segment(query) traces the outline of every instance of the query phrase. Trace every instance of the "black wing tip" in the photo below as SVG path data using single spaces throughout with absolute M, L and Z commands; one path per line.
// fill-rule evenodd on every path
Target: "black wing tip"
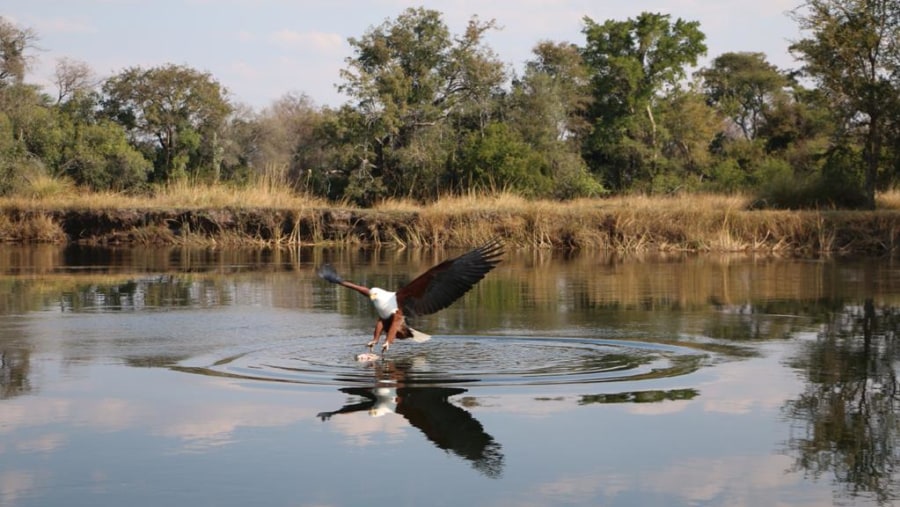
M 318 268 L 317 275 L 321 278 L 329 282 L 337 284 L 341 283 L 343 280 L 337 273 L 332 265 L 326 263 Z
M 498 238 L 494 238 L 476 249 L 480 256 L 487 261 L 495 265 L 500 262 L 500 258 L 505 252 L 505 247 L 503 242 Z

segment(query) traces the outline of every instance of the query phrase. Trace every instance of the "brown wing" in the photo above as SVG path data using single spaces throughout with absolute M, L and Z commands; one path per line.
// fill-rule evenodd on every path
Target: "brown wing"
M 500 257 L 503 253 L 503 246 L 499 241 L 494 240 L 459 257 L 445 261 L 433 267 L 397 291 L 398 304 L 406 316 L 427 315 L 438 311 L 447 307 L 467 292 L 500 262 Z

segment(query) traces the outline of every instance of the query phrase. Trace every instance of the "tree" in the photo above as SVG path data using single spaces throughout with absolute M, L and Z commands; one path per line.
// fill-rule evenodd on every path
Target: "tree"
M 460 155 L 459 170 L 462 174 L 458 179 L 464 188 L 483 190 L 503 189 L 526 195 L 541 195 L 548 191 L 551 179 L 545 174 L 547 166 L 538 151 L 522 140 L 520 136 L 505 123 L 491 123 L 483 133 L 472 131 L 464 138 Z
M 320 134 L 324 119 L 330 113 L 327 109 L 317 107 L 311 98 L 305 94 L 290 93 L 281 97 L 259 115 L 259 122 L 261 131 L 260 146 L 260 157 L 266 159 L 266 166 L 273 165 L 282 169 L 286 177 L 299 186 L 303 186 L 310 190 L 310 182 L 321 180 L 322 172 L 329 169 L 329 164 L 325 158 L 325 141 Z
M 35 48 L 37 36 L 33 30 L 19 27 L 0 15 L 0 128 L 0 181 L 0 193 L 10 192 L 22 175 L 17 169 L 18 166 L 33 166 L 32 160 L 27 160 L 27 148 L 25 144 L 25 135 L 32 108 L 43 106 L 37 87 L 23 83 L 29 60 L 28 51 Z
M 491 100 L 505 78 L 503 65 L 483 43 L 485 33 L 495 27 L 494 21 L 482 22 L 473 16 L 463 35 L 452 37 L 438 11 L 409 8 L 397 17 L 369 30 L 360 38 L 349 38 L 355 55 L 347 60 L 348 68 L 342 71 L 343 84 L 339 88 L 355 100 L 355 107 L 362 116 L 362 131 L 354 130 L 362 135 L 352 143 L 359 155 L 351 170 L 371 179 L 374 185 L 382 185 L 388 194 L 422 197 L 436 193 L 446 167 L 454 152 L 458 129 L 484 129 L 490 116 Z
M 74 60 L 67 58 L 62 58 L 57 61 L 54 77 L 57 88 L 57 104 L 60 104 L 73 96 L 90 92 L 97 84 L 93 71 L 87 63 Z
M 714 59 L 711 66 L 698 72 L 703 80 L 703 86 L 708 102 L 730 118 L 740 128 L 746 140 L 753 140 L 764 121 L 767 113 L 788 82 L 775 66 L 767 62 L 764 53 L 731 52 L 722 54 Z
M 554 140 L 581 140 L 590 133 L 591 126 L 584 118 L 592 100 L 588 72 L 578 47 L 572 44 L 544 41 L 533 48 L 534 58 L 526 62 L 523 78 L 513 81 L 512 93 L 514 100 L 508 113 L 516 124 L 526 133 L 525 137 L 533 140 L 544 139 L 544 144 Z
M 104 109 L 109 117 L 123 125 L 130 134 L 133 143 L 155 153 L 154 176 L 155 181 L 166 181 L 186 175 L 201 176 L 204 168 L 209 176 L 217 178 L 221 159 L 220 132 L 232 107 L 225 97 L 226 90 L 209 74 L 188 67 L 169 64 L 148 69 L 130 68 L 103 83 Z
M 840 115 L 843 127 L 841 134 L 845 138 L 861 138 L 863 147 L 861 157 L 864 170 L 864 190 L 868 208 L 874 208 L 876 183 L 889 124 L 900 112 L 900 42 L 900 4 L 895 0 L 807 0 L 793 13 L 801 29 L 810 32 L 809 36 L 791 45 L 790 50 L 804 61 L 804 72 L 816 81 L 826 93 L 834 110 Z
M 712 163 L 710 148 L 720 129 L 722 122 L 721 116 L 707 104 L 695 85 L 689 89 L 673 91 L 659 107 L 659 125 L 661 149 L 666 161 L 669 177 L 654 183 L 652 189 L 669 192 L 685 188 L 695 188 L 709 178 L 709 167 Z
M 78 184 L 97 190 L 132 191 L 142 188 L 153 165 L 129 145 L 124 130 L 119 125 L 105 119 L 94 123 L 70 126 L 72 134 L 64 144 L 56 174 L 66 175 Z
M 593 134 L 586 144 L 585 152 L 592 170 L 599 172 L 614 189 L 623 190 L 629 187 L 638 179 L 651 181 L 658 166 L 660 150 L 655 113 L 661 95 L 675 88 L 685 76 L 686 65 L 695 65 L 698 57 L 706 53 L 705 36 L 699 29 L 699 23 L 678 19 L 671 23 L 669 15 L 643 12 L 637 18 L 624 21 L 608 20 L 601 25 L 585 16 L 583 32 L 587 40 L 582 53 L 591 73 L 593 104 L 589 115 L 594 127 Z
M 34 48 L 37 40 L 37 34 L 31 28 L 20 28 L 0 15 L 0 88 L 13 84 L 22 84 L 28 65 L 28 59 L 27 50 Z
M 591 125 L 584 119 L 591 101 L 588 72 L 578 47 L 572 44 L 543 41 L 533 49 L 534 58 L 526 62 L 524 76 L 513 81 L 508 106 L 504 109 L 506 122 L 517 131 L 530 150 L 536 152 L 538 163 L 532 169 L 538 175 L 547 175 L 552 182 L 552 195 L 561 198 L 596 195 L 604 192 L 601 184 L 589 174 L 586 164 L 580 155 L 581 144 L 590 133 Z

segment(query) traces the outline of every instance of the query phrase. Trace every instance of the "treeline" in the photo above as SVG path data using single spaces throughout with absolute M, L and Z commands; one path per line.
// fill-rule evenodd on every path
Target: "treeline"
M 63 58 L 56 66 L 54 95 L 27 81 L 28 62 L 39 35 L 0 17 L 0 195 L 22 193 L 36 177 L 65 178 L 88 188 L 140 193 L 173 181 L 245 183 L 262 179 L 315 195 L 367 205 L 392 196 L 426 201 L 441 195 L 500 189 L 528 196 L 564 199 L 608 194 L 699 191 L 755 193 L 761 205 L 789 207 L 816 206 L 874 207 L 875 191 L 896 185 L 900 169 L 900 4 L 894 0 L 808 0 L 792 14 L 806 36 L 789 48 L 802 64 L 800 69 L 778 69 L 757 51 L 718 54 L 706 68 L 690 73 L 707 49 L 699 23 L 646 12 L 631 19 L 599 22 L 584 17 L 581 43 L 539 41 L 521 73 L 512 72 L 484 41 L 497 24 L 473 16 L 462 33 L 452 34 L 438 11 L 411 8 L 349 41 L 353 50 L 338 86 L 351 100 L 339 108 L 319 107 L 303 94 L 287 94 L 259 112 L 232 101 L 214 75 L 184 66 L 134 67 L 100 80 L 86 64 Z

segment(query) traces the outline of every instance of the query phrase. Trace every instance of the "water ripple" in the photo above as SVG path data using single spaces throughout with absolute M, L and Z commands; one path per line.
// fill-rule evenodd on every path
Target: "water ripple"
M 373 380 L 401 385 L 441 385 L 463 383 L 497 386 L 571 384 L 644 380 L 678 376 L 694 372 L 710 354 L 693 348 L 648 342 L 576 338 L 469 336 L 437 336 L 427 344 L 409 344 L 398 342 L 382 361 L 358 362 L 353 358 L 364 349 L 357 340 L 330 338 L 304 338 L 290 345 L 242 352 L 218 358 L 200 358 L 178 365 L 176 369 L 193 373 L 257 380 L 319 385 L 371 385 Z

